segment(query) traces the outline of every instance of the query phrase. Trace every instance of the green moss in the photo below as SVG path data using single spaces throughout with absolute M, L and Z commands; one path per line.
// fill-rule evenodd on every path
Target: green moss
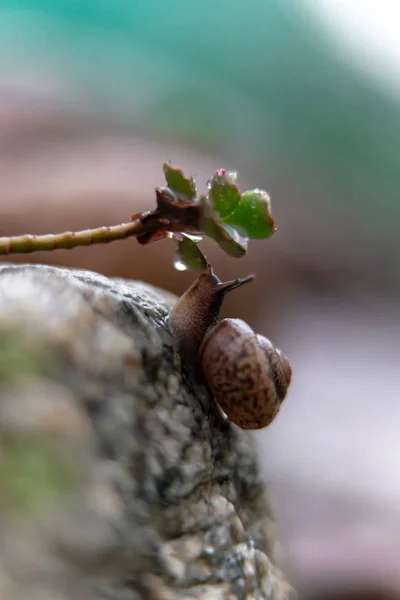
M 49 352 L 46 352 L 44 348 L 34 343 L 34 341 L 20 334 L 19 332 L 0 330 L 0 380 L 7 381 L 15 380 L 22 376 L 48 376 L 51 371 L 51 362 Z
M 59 441 L 34 437 L 3 438 L 0 448 L 0 507 L 26 512 L 41 512 L 57 505 L 62 498 L 69 492 L 73 491 L 77 484 L 77 475 L 69 462 L 62 453 Z

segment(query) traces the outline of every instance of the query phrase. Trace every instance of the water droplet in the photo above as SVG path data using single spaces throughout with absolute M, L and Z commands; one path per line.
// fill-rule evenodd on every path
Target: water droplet
M 204 236 L 203 235 L 199 235 L 187 234 L 186 232 L 185 236 L 189 238 L 194 242 L 197 243 L 203 240 L 204 238 Z
M 173 263 L 175 269 L 179 271 L 185 271 L 187 270 L 187 266 L 183 263 L 180 257 L 175 257 Z
M 229 171 L 228 174 L 230 176 L 234 183 L 236 183 L 238 178 L 238 173 L 234 171 Z

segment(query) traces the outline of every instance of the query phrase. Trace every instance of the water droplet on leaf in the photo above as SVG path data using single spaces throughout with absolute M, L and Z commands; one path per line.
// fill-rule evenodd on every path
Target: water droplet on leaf
M 186 232 L 185 236 L 190 239 L 194 242 L 196 243 L 200 242 L 204 239 L 204 235 L 199 235 L 187 234 Z
M 181 271 L 185 271 L 187 270 L 187 266 L 184 263 L 179 256 L 178 256 L 174 258 L 173 265 L 176 270 Z

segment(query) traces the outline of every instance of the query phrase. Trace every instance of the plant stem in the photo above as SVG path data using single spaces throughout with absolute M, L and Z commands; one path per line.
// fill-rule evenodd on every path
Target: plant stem
M 0 254 L 4 255 L 14 253 L 29 253 L 39 251 L 49 251 L 59 249 L 67 249 L 94 244 L 103 244 L 118 240 L 141 235 L 157 229 L 156 223 L 143 223 L 139 218 L 132 221 L 112 226 L 107 226 L 74 232 L 69 231 L 57 234 L 37 235 L 25 235 L 9 237 L 0 237 Z

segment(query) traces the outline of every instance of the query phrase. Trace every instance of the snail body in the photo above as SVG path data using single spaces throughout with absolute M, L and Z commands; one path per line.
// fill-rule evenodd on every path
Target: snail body
M 239 319 L 220 319 L 219 315 L 223 300 L 226 293 L 252 280 L 253 276 L 221 283 L 209 266 L 206 272 L 201 274 L 173 308 L 169 317 L 169 329 L 176 339 L 182 356 L 193 368 L 196 375 L 204 377 L 215 400 L 231 422 L 244 429 L 261 429 L 269 425 L 279 412 L 280 405 L 286 395 L 291 379 L 291 369 L 290 364 L 280 351 L 274 347 L 268 339 L 255 333 L 248 324 Z

